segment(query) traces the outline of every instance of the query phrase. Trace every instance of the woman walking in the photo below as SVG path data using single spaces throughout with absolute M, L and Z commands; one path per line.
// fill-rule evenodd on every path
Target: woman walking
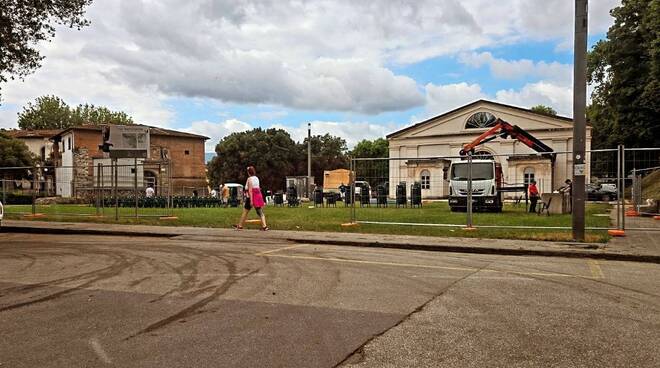
M 265 231 L 269 230 L 263 210 L 263 206 L 265 205 L 262 193 L 260 187 L 259 179 L 256 175 L 256 170 L 252 165 L 247 168 L 248 177 L 245 188 L 245 195 L 246 195 L 243 212 L 238 225 L 233 226 L 238 230 L 242 230 L 250 210 L 253 206 L 260 218 L 262 227 L 261 230 Z

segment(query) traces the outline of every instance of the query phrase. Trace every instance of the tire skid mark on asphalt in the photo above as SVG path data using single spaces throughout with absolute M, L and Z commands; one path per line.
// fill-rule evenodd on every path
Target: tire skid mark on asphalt
M 260 272 L 261 267 L 258 268 L 241 276 L 228 277 L 222 284 L 215 286 L 215 288 L 211 294 L 205 297 L 169 316 L 151 324 L 139 331 L 125 338 L 125 341 L 144 334 L 152 332 L 168 325 L 176 321 L 194 314 L 197 314 L 200 309 L 224 294 L 235 284 L 239 281 L 252 275 Z M 236 269 L 236 265 L 234 261 L 230 261 L 219 256 L 215 257 L 224 260 L 229 274 L 237 274 Z
M 83 281 L 82 283 L 72 287 L 67 287 L 66 289 L 37 298 L 0 307 L 0 312 L 11 310 L 36 304 L 52 300 L 71 293 L 75 291 L 87 288 L 95 283 L 118 275 L 130 266 L 136 262 L 120 255 L 120 256 L 115 257 L 120 259 L 114 264 L 99 271 L 84 274 L 85 276 L 76 275 L 76 276 L 65 278 L 71 281 Z M 37 287 L 50 286 L 56 286 L 46 283 L 39 283 Z M 55 284 L 62 283 L 60 282 L 56 282 Z M 31 287 L 35 285 L 27 285 Z
M 603 279 L 604 275 L 602 270 L 597 260 L 587 260 L 587 263 L 591 272 L 592 276 L 596 279 Z

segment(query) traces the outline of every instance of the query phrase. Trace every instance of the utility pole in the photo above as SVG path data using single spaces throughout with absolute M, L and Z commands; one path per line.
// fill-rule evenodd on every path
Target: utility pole
M 584 241 L 585 237 L 585 168 L 586 116 L 586 82 L 587 72 L 586 65 L 588 22 L 588 0 L 575 0 L 575 27 L 574 50 L 574 77 L 573 100 L 573 119 L 574 123 L 573 134 L 573 180 L 571 193 L 572 197 L 572 232 L 574 241 Z
M 308 122 L 308 150 L 307 181 L 307 194 L 308 198 L 311 198 L 311 189 L 312 191 L 311 184 L 311 122 Z

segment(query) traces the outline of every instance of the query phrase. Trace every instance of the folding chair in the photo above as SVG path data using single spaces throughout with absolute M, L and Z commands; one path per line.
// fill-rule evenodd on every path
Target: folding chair
M 549 216 L 550 215 L 549 210 L 552 200 L 552 197 L 550 197 L 547 202 L 547 203 L 542 201 L 541 204 L 541 206 L 539 212 L 536 214 L 540 215 L 545 211 L 547 216 Z

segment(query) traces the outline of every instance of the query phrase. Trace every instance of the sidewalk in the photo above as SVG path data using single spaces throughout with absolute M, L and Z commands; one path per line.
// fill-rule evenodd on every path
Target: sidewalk
M 654 234 L 638 235 L 652 238 L 653 243 L 643 240 L 638 240 L 633 234 L 629 240 L 625 238 L 605 244 L 530 241 L 497 239 L 451 238 L 374 234 L 286 231 L 273 230 L 265 233 L 257 230 L 245 230 L 240 232 L 230 229 L 160 226 L 56 222 L 4 220 L 0 232 L 69 234 L 172 237 L 181 236 L 192 236 L 201 239 L 230 237 L 235 238 L 239 236 L 248 239 L 271 239 L 297 243 L 337 245 L 386 248 L 465 253 L 565 257 L 660 263 L 660 246 Z

